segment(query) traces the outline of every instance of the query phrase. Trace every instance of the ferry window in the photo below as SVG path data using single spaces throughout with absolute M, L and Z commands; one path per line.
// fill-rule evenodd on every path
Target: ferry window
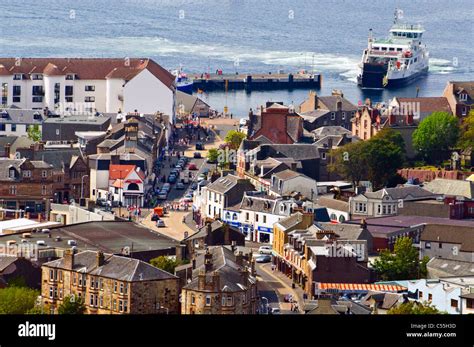
M 392 47 L 391 48 L 390 46 L 389 51 L 394 51 L 396 49 Z
M 381 47 L 382 52 L 383 51 L 386 51 L 387 49 L 387 47 Z
M 415 32 L 413 35 L 414 38 L 417 38 L 418 36 L 417 32 L 416 34 Z
M 397 48 L 397 51 L 402 51 L 402 48 Z

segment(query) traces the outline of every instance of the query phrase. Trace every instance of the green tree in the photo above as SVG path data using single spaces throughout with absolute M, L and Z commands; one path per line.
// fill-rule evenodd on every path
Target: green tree
M 41 141 L 42 137 L 42 135 L 38 124 L 34 124 L 34 125 L 28 127 L 27 133 L 29 138 L 34 141 L 37 142 Z
M 229 145 L 229 148 L 233 150 L 237 150 L 242 142 L 246 137 L 247 136 L 243 133 L 236 130 L 230 130 L 227 134 L 225 138 L 225 142 Z
M 58 313 L 61 314 L 84 314 L 86 308 L 84 303 L 84 299 L 73 294 L 74 295 L 69 295 L 65 297 L 64 298 L 63 302 L 58 308 Z
M 41 293 L 37 290 L 23 287 L 13 286 L 0 289 L 0 314 L 24 314 L 28 311 L 34 308 L 37 299 L 40 294 Z
M 346 180 L 352 182 L 354 186 L 358 186 L 360 182 L 367 175 L 366 164 L 366 159 L 365 146 L 364 142 L 360 141 L 347 144 L 344 146 L 330 151 L 329 154 L 330 163 L 327 168 L 331 172 L 336 172 Z
M 413 246 L 411 238 L 407 237 L 401 237 L 396 240 L 393 253 L 386 249 L 381 252 L 379 258 L 376 259 L 373 266 L 379 277 L 383 280 L 389 281 L 394 280 L 406 280 L 426 277 L 426 264 L 429 260 L 429 257 L 424 257 L 420 262 L 418 250 Z
M 212 148 L 208 150 L 207 159 L 209 163 L 217 163 L 219 156 L 219 150 L 216 148 Z
M 461 133 L 459 141 L 459 146 L 463 149 L 470 149 L 474 150 L 474 110 L 471 110 L 468 116 L 463 119 L 461 127 Z
M 173 257 L 161 256 L 159 256 L 159 257 L 151 259 L 150 264 L 169 273 L 174 274 L 175 270 L 176 267 L 185 264 L 189 262 L 186 260 L 180 261 Z
M 366 142 L 365 147 L 366 147 L 365 154 L 367 170 L 367 178 L 372 184 L 374 190 L 380 189 L 387 185 L 392 178 L 397 174 L 397 170 L 403 166 L 404 160 L 404 154 L 402 148 L 396 143 L 381 137 L 375 137 Z
M 439 310 L 428 303 L 422 303 L 411 301 L 402 304 L 392 308 L 386 313 L 391 314 L 418 314 L 422 315 L 431 314 L 442 314 Z
M 413 134 L 412 138 L 414 147 L 427 162 L 431 164 L 438 164 L 449 157 L 449 151 L 458 141 L 460 131 L 457 118 L 456 117 L 445 112 L 434 112 L 420 123 L 417 129 Z

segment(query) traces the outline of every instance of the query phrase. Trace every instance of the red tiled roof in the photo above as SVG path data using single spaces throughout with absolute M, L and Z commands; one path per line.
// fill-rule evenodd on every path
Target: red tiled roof
M 75 73 L 79 79 L 92 79 L 121 78 L 128 80 L 132 78 L 145 69 L 149 71 L 164 84 L 171 89 L 176 78 L 168 71 L 152 60 L 145 58 L 133 58 L 126 60 L 119 58 L 22 58 L 18 63 L 16 58 L 0 58 L 0 74 L 6 74 L 10 75 L 16 73 L 30 74 L 33 73 L 43 73 L 47 75 L 65 75 L 69 73 Z
M 135 165 L 123 165 L 111 164 L 109 168 L 109 180 L 112 180 L 123 179 L 133 170 L 135 170 Z

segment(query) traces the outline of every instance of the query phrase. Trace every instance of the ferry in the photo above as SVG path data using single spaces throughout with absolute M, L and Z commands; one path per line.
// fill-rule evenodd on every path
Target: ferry
M 425 31 L 421 25 L 417 24 L 405 24 L 399 22 L 399 16 L 400 10 L 396 10 L 394 23 L 390 30 L 390 34 L 388 38 L 384 39 L 374 39 L 372 29 L 369 30 L 368 47 L 364 50 L 361 63 L 359 64 L 360 72 L 357 79 L 358 85 L 364 88 L 379 89 L 404 86 L 408 84 L 427 73 L 429 68 L 429 53 L 426 48 L 426 45 L 422 43 L 422 38 Z

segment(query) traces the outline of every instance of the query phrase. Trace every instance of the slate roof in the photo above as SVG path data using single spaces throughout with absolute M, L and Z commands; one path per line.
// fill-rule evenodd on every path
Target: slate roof
M 297 212 L 283 219 L 278 222 L 280 225 L 286 229 L 289 229 L 297 225 L 301 222 L 303 221 L 303 215 L 301 212 Z
M 14 256 L 1 255 L 0 258 L 0 273 L 4 271 L 7 267 L 16 262 L 19 258 Z
M 345 212 L 349 212 L 349 203 L 344 201 L 331 198 L 323 196 L 320 196 L 317 201 L 318 205 L 326 207 L 332 209 Z
M 16 151 L 19 152 L 22 158 L 26 158 L 32 160 L 43 160 L 47 163 L 52 165 L 54 169 L 61 169 L 64 167 L 70 167 L 74 157 L 75 158 L 82 157 L 82 153 L 80 148 L 65 148 L 51 149 L 35 150 L 28 148 L 20 148 Z
M 14 155 L 18 148 L 23 148 L 27 147 L 28 149 L 33 143 L 34 145 L 34 141 L 25 136 L 0 136 L 0 157 L 6 156 L 5 155 L 5 146 L 10 143 L 10 155 Z
M 455 244 L 461 244 L 461 251 L 470 252 L 474 252 L 474 221 L 471 226 L 462 226 L 448 225 L 430 224 L 426 225 L 424 229 L 421 234 L 421 241 L 428 241 L 448 243 Z
M 374 299 L 377 303 L 377 308 L 388 310 L 396 305 L 403 296 L 402 294 L 395 293 L 379 292 L 373 291 L 369 291 L 365 297 L 361 300 L 361 304 L 367 306 L 371 306 L 369 300 Z
M 472 262 L 453 260 L 441 258 L 437 258 L 433 257 L 427 264 L 428 274 L 431 271 L 436 271 L 437 274 L 441 272 L 444 273 L 443 277 L 462 276 L 474 276 L 474 263 Z
M 207 225 L 204 225 L 195 233 L 184 239 L 183 241 L 187 241 L 206 237 L 208 233 Z M 219 220 L 216 220 L 211 222 L 211 232 L 218 230 L 224 226 L 223 222 Z M 231 227 L 230 225 L 229 228 Z
M 41 125 L 44 120 L 46 119 L 43 114 L 42 110 L 25 109 L 13 108 L 2 108 L 0 111 L 0 123 L 27 124 L 36 124 Z M 5 115 L 8 114 L 8 116 Z
M 341 135 L 345 134 L 348 135 L 352 135 L 351 131 L 341 126 L 324 126 L 314 130 L 311 132 L 316 140 L 317 140 L 326 136 L 331 135 Z
M 90 275 L 101 276 L 122 281 L 134 282 L 172 279 L 176 279 L 177 277 L 163 270 L 157 268 L 143 261 L 137 259 L 109 254 L 104 254 L 105 260 L 103 266 L 97 266 L 97 256 L 98 252 L 94 251 L 84 251 L 74 255 L 74 270 L 89 274 Z M 42 264 L 43 266 L 55 268 L 66 269 L 63 258 Z
M 257 196 L 245 195 L 242 200 L 240 206 L 240 210 L 250 210 L 255 212 L 268 213 L 272 213 L 276 204 L 276 198 L 272 196 Z
M 337 111 L 337 104 L 340 100 L 342 103 L 342 110 L 345 111 L 353 111 L 357 110 L 357 106 L 353 104 L 345 98 L 338 95 L 335 95 L 331 96 L 318 96 L 318 105 L 325 106 L 328 110 L 333 111 Z
M 474 182 L 469 181 L 457 180 L 445 179 L 437 178 L 425 184 L 423 188 L 435 194 L 441 194 L 449 196 L 459 196 L 474 200 Z
M 234 175 L 226 175 L 228 176 L 221 177 L 207 186 L 208 190 L 210 190 L 223 194 L 231 190 L 238 185 L 245 185 L 250 187 L 251 185 L 248 181 L 244 182 L 239 182 L 240 178 Z M 252 190 L 254 189 L 250 189 L 248 190 Z
M 236 256 L 229 248 L 220 246 L 212 246 L 207 248 L 212 255 L 212 267 L 207 273 L 208 276 L 215 271 L 219 273 L 220 277 L 220 289 L 224 291 L 229 291 L 233 292 L 245 290 L 248 288 L 249 283 L 243 283 L 243 277 L 239 271 L 243 267 L 236 263 Z M 205 269 L 204 261 L 205 257 L 205 253 L 203 252 L 196 255 L 196 268 L 193 270 L 192 281 L 183 287 L 187 289 L 198 289 L 198 276 L 200 271 Z M 249 282 L 253 282 L 257 281 L 253 277 L 249 275 Z
M 366 192 L 362 194 L 368 198 L 375 199 L 382 199 L 385 194 L 387 194 L 394 200 L 402 199 L 403 200 L 419 199 L 424 198 L 432 198 L 436 195 L 422 187 L 416 186 L 404 186 L 402 187 L 388 188 L 384 188 L 379 190 L 375 192 Z
M 278 178 L 279 180 L 283 180 L 283 181 L 291 179 L 302 176 L 305 177 L 307 177 L 303 174 L 292 170 L 286 169 L 288 170 L 281 171 L 274 174 L 274 176 Z
M 364 231 L 359 225 L 349 224 L 345 224 L 341 223 L 337 224 L 324 222 L 318 222 L 322 229 L 326 231 L 333 231 L 340 239 L 353 240 L 360 240 Z
M 268 156 L 272 156 L 276 158 L 283 156 L 284 157 L 291 158 L 295 160 L 302 160 L 319 159 L 319 152 L 317 147 L 310 144 L 261 144 L 260 147 L 260 151 L 265 157 L 264 153 L 268 153 Z M 274 152 L 277 155 L 273 155 Z

